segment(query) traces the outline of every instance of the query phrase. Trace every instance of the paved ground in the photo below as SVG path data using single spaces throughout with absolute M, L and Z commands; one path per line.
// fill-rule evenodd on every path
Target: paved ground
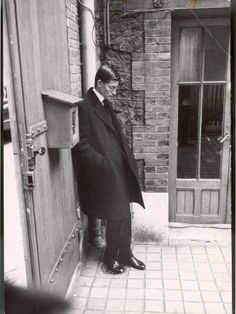
M 146 262 L 147 269 L 144 271 L 137 271 L 129 268 L 123 275 L 112 275 L 104 274 L 102 267 L 102 253 L 94 249 L 90 249 L 88 257 L 76 279 L 69 296 L 72 300 L 71 309 L 68 314 L 94 314 L 104 313 L 119 314 L 128 313 L 132 314 L 175 313 L 186 313 L 197 314 L 204 313 L 211 314 L 232 313 L 231 306 L 231 249 L 229 245 L 223 245 L 201 244 L 199 245 L 134 245 L 133 251 L 137 257 Z

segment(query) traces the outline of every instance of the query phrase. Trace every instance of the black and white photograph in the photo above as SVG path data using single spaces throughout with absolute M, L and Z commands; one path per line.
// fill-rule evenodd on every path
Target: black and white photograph
M 3 281 L 1 313 L 13 314 L 235 314 L 235 273 L 234 152 L 234 73 L 235 33 L 232 26 L 234 5 L 228 0 L 2 0 L 2 108 L 1 112 L 2 162 L 2 259 Z

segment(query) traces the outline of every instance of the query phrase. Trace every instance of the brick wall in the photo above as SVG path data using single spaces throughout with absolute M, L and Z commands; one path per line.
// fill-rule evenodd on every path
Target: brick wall
M 68 52 L 70 71 L 71 94 L 78 97 L 82 97 L 81 75 L 81 71 L 80 48 L 79 28 L 78 9 L 78 4 L 77 0 L 65 0 L 66 10 L 67 33 L 68 43 Z
M 134 149 L 135 157 L 138 159 L 143 158 L 145 162 L 144 170 L 145 176 L 145 187 L 147 191 L 163 192 L 167 192 L 168 182 L 169 150 L 169 121 L 170 99 L 170 60 L 171 38 L 171 17 L 169 13 L 164 11 L 157 11 L 150 13 L 145 13 L 144 19 L 145 49 L 144 53 L 136 53 L 132 55 L 132 90 L 145 90 L 145 122 L 143 126 L 139 127 L 133 126 Z
M 137 161 L 139 170 L 140 182 L 142 186 L 146 191 L 167 192 L 168 184 L 169 150 L 169 121 L 170 99 L 170 61 L 171 39 L 171 17 L 169 11 L 157 11 L 146 13 L 134 13 L 124 14 L 124 1 L 120 1 L 116 0 L 111 2 L 110 9 L 110 31 L 111 47 L 107 50 L 102 41 L 103 30 L 99 29 L 100 57 L 102 61 L 106 60 L 110 63 L 115 65 L 121 76 L 121 84 L 114 107 L 123 126 L 125 132 L 128 137 Z M 102 25 L 102 11 L 100 11 L 100 21 L 99 25 Z

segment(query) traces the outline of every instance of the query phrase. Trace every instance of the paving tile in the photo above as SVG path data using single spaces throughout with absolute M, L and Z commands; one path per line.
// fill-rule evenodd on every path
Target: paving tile
M 220 295 L 218 291 L 202 291 L 202 297 L 204 302 L 222 302 Z
M 91 286 L 94 279 L 95 278 L 87 277 L 80 276 L 78 279 L 77 281 L 76 279 L 75 287 L 80 286 Z
M 160 246 L 156 246 L 148 245 L 147 249 L 147 253 L 157 253 L 161 252 L 161 247 Z
M 227 264 L 219 263 L 212 263 L 211 266 L 213 272 L 222 273 L 228 273 L 228 269 L 226 265 Z
M 214 280 L 213 274 L 210 272 L 203 272 L 200 271 L 196 272 L 196 273 L 198 280 L 203 281 Z
M 124 288 L 110 288 L 109 291 L 108 298 L 115 299 L 125 299 L 126 293 L 126 289 Z
M 163 263 L 168 262 L 175 262 L 176 264 L 177 260 L 177 256 L 174 254 L 162 254 L 162 259 Z
M 83 268 L 81 272 L 82 277 L 83 276 L 94 277 L 94 276 L 96 273 L 96 269 L 92 268 Z
M 159 262 L 149 262 L 149 260 L 146 264 L 146 269 L 149 270 L 161 270 L 162 268 L 161 263 Z
M 144 280 L 140 279 L 128 279 L 127 288 L 144 288 Z
M 138 259 L 145 262 L 146 258 L 146 253 L 138 252 L 139 253 L 135 253 L 134 256 Z
M 196 262 L 199 263 L 206 263 L 208 262 L 208 258 L 207 255 L 199 254 L 195 254 L 197 255 L 193 255 L 193 259 L 196 264 Z
M 223 256 L 221 255 L 208 255 L 208 256 L 210 263 L 225 263 L 225 260 Z
M 145 289 L 145 299 L 159 300 L 163 300 L 164 296 L 163 294 L 163 290 L 161 289 L 151 288 L 149 289 Z
M 198 282 L 193 280 L 181 280 L 182 289 L 184 290 L 188 290 L 193 291 L 199 290 Z
M 178 261 L 179 263 L 183 262 L 187 262 L 192 263 L 193 261 L 192 257 L 191 255 L 183 254 L 178 254 Z
M 180 313 L 184 313 L 184 307 L 183 302 L 177 301 L 166 301 L 165 303 L 165 307 L 167 312 Z
M 209 314 L 226 314 L 226 311 L 222 303 L 205 303 L 206 313 Z
M 183 297 L 182 299 L 182 291 L 180 290 L 170 290 L 166 289 L 164 290 L 165 300 L 174 301 L 182 301 Z
M 142 253 L 146 253 L 146 246 L 140 245 L 136 245 L 132 247 L 132 248 L 133 253 L 138 253 L 138 252 Z
M 149 261 L 161 261 L 161 257 L 160 253 L 151 253 L 153 254 L 149 253 L 148 253 L 146 258 L 148 262 Z
M 164 271 L 169 270 L 177 270 L 178 268 L 178 266 L 176 262 L 175 263 L 173 262 L 166 262 L 164 263 L 163 264 L 163 269 Z
M 106 307 L 106 311 L 123 311 L 125 306 L 125 300 L 109 299 L 108 299 Z
M 180 289 L 180 282 L 179 280 L 171 279 L 164 279 L 164 289 Z
M 217 254 L 221 255 L 221 249 L 217 246 L 211 246 L 207 247 L 206 245 L 206 250 L 208 255 L 217 255 Z
M 162 278 L 162 271 L 158 271 L 157 269 L 157 271 L 153 270 L 146 270 L 146 278 L 151 278 L 153 279 L 158 278 L 158 279 Z
M 162 280 L 156 279 L 146 279 L 146 288 L 160 288 L 158 289 L 162 288 Z
M 163 270 L 163 278 L 170 279 L 175 279 L 179 278 L 179 274 L 177 270 Z
M 135 303 L 134 300 L 126 300 L 125 307 L 125 313 L 128 312 L 133 312 L 138 311 L 143 312 L 144 310 L 144 301 L 142 300 L 135 300 Z
M 90 297 L 101 298 L 105 298 L 107 297 L 108 289 L 109 288 L 97 287 L 92 287 L 90 294 Z
M 216 280 L 219 281 L 226 282 L 230 282 L 232 280 L 232 276 L 228 273 L 215 273 L 213 274 Z
M 162 253 L 165 254 L 176 254 L 176 250 L 175 246 L 162 246 L 161 249 Z
M 196 272 L 211 272 L 211 269 L 210 264 L 206 263 L 201 263 L 197 262 L 196 264 L 195 262 L 195 266 L 194 264 Z
M 102 311 L 90 310 L 88 310 L 83 313 L 85 314 L 103 314 L 104 313 L 103 309 Z
M 94 283 L 93 281 L 93 286 L 96 287 L 108 287 L 110 283 L 110 278 L 95 278 Z
M 137 279 L 144 278 L 145 276 L 145 271 L 133 270 L 132 268 L 129 273 L 129 278 Z
M 127 285 L 127 279 L 119 278 L 112 278 L 110 281 L 110 287 L 115 288 L 125 288 Z
M 233 314 L 232 311 L 232 304 L 224 304 L 225 309 L 227 314 Z
M 90 291 L 90 287 L 83 286 L 79 286 L 75 289 L 73 289 L 72 294 L 75 297 L 88 297 Z
M 216 291 L 218 290 L 216 285 L 214 281 L 199 281 L 199 284 L 200 290 L 211 291 Z
M 181 280 L 195 280 L 196 278 L 196 273 L 192 271 L 182 271 L 181 270 L 180 275 Z
M 186 245 L 182 246 L 180 245 L 176 247 L 177 253 L 180 254 L 191 254 L 191 250 L 190 246 Z
M 140 299 L 144 299 L 144 289 L 131 289 L 131 288 L 127 290 L 127 299 L 131 299 L 135 300 Z
M 96 298 L 89 298 L 87 305 L 87 310 L 103 310 L 105 309 L 106 299 Z
M 232 295 L 231 291 L 220 291 L 220 294 L 222 299 L 224 303 L 232 303 Z
M 193 291 L 183 290 L 183 298 L 185 302 L 189 302 L 187 301 L 194 302 L 202 302 L 202 300 L 200 291 Z
M 109 278 L 113 275 L 106 273 L 105 274 L 101 268 L 98 268 L 96 274 L 96 278 L 99 278 L 97 277 L 102 278 Z
M 231 282 L 216 281 L 217 286 L 220 291 L 230 291 L 232 290 L 232 286 Z
M 193 263 L 186 263 L 183 262 L 179 263 L 179 270 L 182 271 L 194 271 L 194 268 Z
M 164 305 L 162 301 L 156 300 L 146 300 L 145 303 L 145 311 L 148 312 L 152 312 L 150 313 L 157 312 L 163 312 L 164 310 Z
M 85 309 L 88 299 L 89 298 L 75 297 L 70 301 L 72 301 L 71 304 L 71 309 L 76 308 L 77 310 L 77 308 L 81 310 Z
M 204 246 L 192 246 L 191 249 L 193 255 L 197 254 L 201 254 L 202 255 L 206 254 L 206 251 Z
M 205 314 L 205 312 L 203 304 L 199 302 L 184 302 L 185 312 L 185 313 L 190 314 Z

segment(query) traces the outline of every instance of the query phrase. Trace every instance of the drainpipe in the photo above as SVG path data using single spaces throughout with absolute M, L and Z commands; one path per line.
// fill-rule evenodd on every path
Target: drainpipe
M 94 86 L 94 82 L 95 76 L 97 69 L 97 59 L 95 41 L 95 27 L 94 10 L 95 12 L 94 4 L 94 0 L 82 0 L 84 1 L 78 0 L 80 6 L 81 18 L 81 40 L 82 44 L 81 46 L 82 68 L 82 88 L 83 96 L 85 96 L 89 88 Z M 102 233 L 101 220 L 95 218 L 89 217 L 88 222 L 88 230 L 89 242 L 98 248 L 104 247 L 104 241 L 102 238 Z
M 79 0 L 78 1 L 81 11 L 81 38 L 82 46 L 81 44 L 82 67 L 82 87 L 83 95 L 85 95 L 87 91 L 90 87 L 94 86 L 94 80 L 97 68 L 96 46 L 95 45 L 95 29 L 94 22 L 95 24 L 94 15 L 94 0 L 83 0 L 83 3 Z

